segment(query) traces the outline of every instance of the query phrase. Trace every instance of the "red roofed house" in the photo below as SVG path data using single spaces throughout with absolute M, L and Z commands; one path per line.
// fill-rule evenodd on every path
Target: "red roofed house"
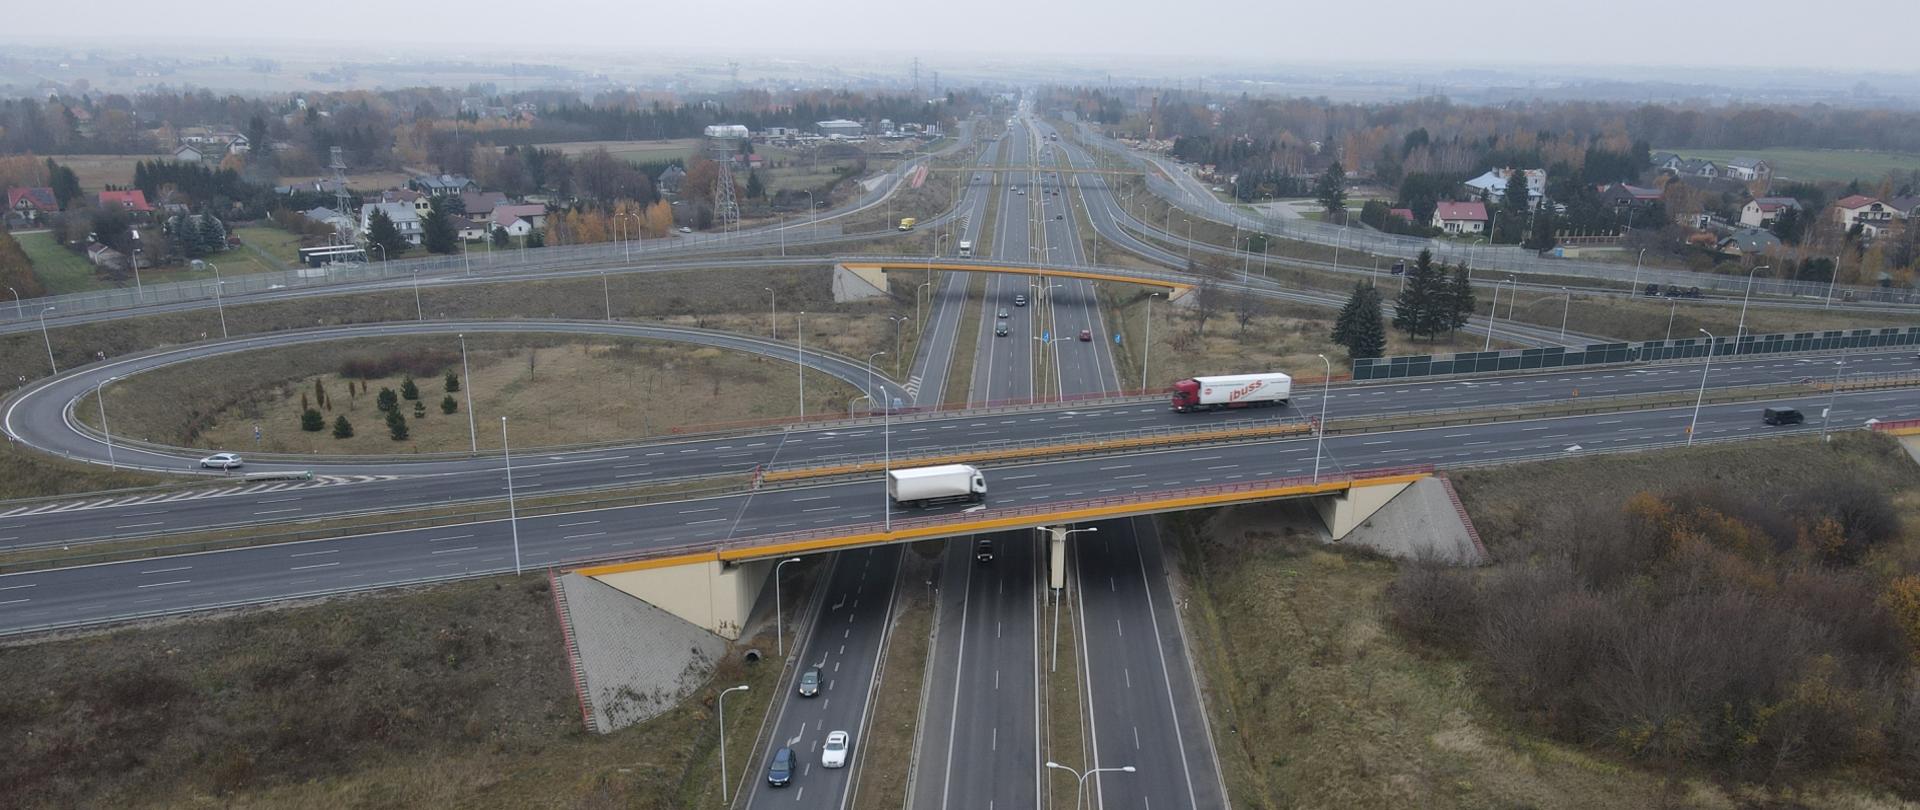
M 1758 197 L 1748 202 L 1742 209 L 1740 220 L 1741 225 L 1751 228 L 1770 228 L 1786 210 L 1800 210 L 1799 202 L 1793 197 Z
M 1411 209 L 1405 208 L 1393 208 L 1389 210 L 1389 218 L 1399 218 L 1410 224 L 1414 222 L 1415 218 Z
M 1878 236 L 1881 231 L 1889 227 L 1899 214 L 1894 207 L 1877 199 L 1863 195 L 1852 195 L 1836 202 L 1834 207 L 1836 220 L 1843 229 L 1850 229 L 1857 224 L 1862 226 L 1862 234 L 1870 238 Z
M 527 204 L 519 205 L 501 204 L 493 209 L 491 219 L 494 226 L 505 230 L 508 235 L 514 237 L 524 236 L 544 225 L 546 216 L 546 206 L 538 204 Z
M 42 216 L 57 213 L 59 209 L 57 199 L 50 187 L 16 187 L 7 190 L 7 211 L 29 222 L 35 222 Z
M 151 213 L 153 209 L 148 203 L 142 190 L 135 189 L 122 191 L 101 191 L 98 195 L 97 207 L 102 208 L 116 207 L 130 213 Z
M 1436 207 L 1430 226 L 1450 234 L 1469 234 L 1486 232 L 1489 219 L 1485 204 L 1478 202 L 1439 202 Z

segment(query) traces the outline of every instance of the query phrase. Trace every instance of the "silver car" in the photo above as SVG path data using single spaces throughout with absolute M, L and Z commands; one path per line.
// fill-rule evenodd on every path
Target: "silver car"
M 200 460 L 199 464 L 202 468 L 229 469 L 242 467 L 244 463 L 242 457 L 237 454 L 229 452 L 224 452 L 211 455 Z

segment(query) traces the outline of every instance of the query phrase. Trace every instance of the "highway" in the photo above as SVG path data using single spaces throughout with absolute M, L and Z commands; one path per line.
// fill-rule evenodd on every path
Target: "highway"
M 3 575 L 0 583 L 0 634 L 512 571 L 513 555 L 507 521 L 496 519 L 419 529 Z M 884 492 L 880 475 L 850 481 L 523 518 L 517 522 L 523 564 L 537 567 L 676 549 L 692 550 L 749 545 L 777 532 L 844 531 L 879 523 Z M 1349 471 L 1414 464 L 1459 466 L 1666 446 L 1684 441 L 1691 410 L 1683 407 L 1606 414 L 1328 436 L 1322 470 Z M 1061 504 L 1116 495 L 1143 497 L 1195 487 L 1304 475 L 1313 468 L 1314 442 L 1309 438 L 989 467 L 990 515 L 997 509 Z M 1815 403 L 1803 402 L 1814 423 L 1785 429 L 1762 426 L 1756 403 L 1711 404 L 1701 410 L 1701 440 L 1752 438 L 1820 431 Z M 1832 416 L 1835 427 L 1857 428 L 1869 419 L 1920 419 L 1920 401 L 1909 389 L 1838 393 Z M 23 524 L 17 517 L 0 518 L 0 530 L 11 534 Z M 312 492 L 375 491 L 364 486 L 320 488 Z M 491 476 L 496 495 L 505 493 L 504 474 Z M 928 510 L 915 517 L 954 514 L 958 508 Z

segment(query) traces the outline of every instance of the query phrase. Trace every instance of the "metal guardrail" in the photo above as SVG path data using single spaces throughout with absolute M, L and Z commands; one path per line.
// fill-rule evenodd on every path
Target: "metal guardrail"
M 1637 343 L 1591 344 L 1583 348 L 1553 347 L 1458 353 L 1443 356 L 1419 355 L 1354 360 L 1353 379 L 1374 380 L 1448 376 L 1469 373 L 1561 369 L 1595 365 L 1637 363 L 1717 357 L 1742 357 L 1805 352 L 1920 347 L 1920 326 L 1742 336 L 1737 343 L 1730 338 L 1659 340 Z

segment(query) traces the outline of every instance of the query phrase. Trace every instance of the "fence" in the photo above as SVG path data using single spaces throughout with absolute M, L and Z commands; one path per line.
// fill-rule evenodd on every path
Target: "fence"
M 1354 360 L 1352 378 L 1358 381 L 1456 375 L 1473 373 L 1538 370 L 1608 364 L 1696 359 L 1711 355 L 1716 357 L 1920 346 L 1920 327 L 1888 328 L 1741 336 L 1737 342 L 1728 338 L 1657 340 L 1636 344 L 1624 343 L 1591 344 L 1584 347 L 1554 347 L 1458 353 L 1441 357 L 1422 355 Z

